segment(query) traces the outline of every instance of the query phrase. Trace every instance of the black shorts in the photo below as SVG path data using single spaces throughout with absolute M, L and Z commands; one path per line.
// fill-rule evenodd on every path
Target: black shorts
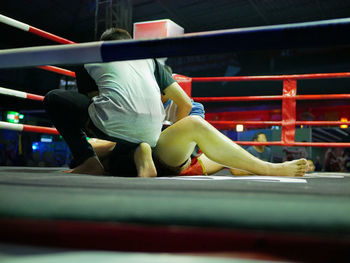
M 134 153 L 139 144 L 133 143 L 126 141 L 122 140 L 118 140 L 116 145 L 110 155 L 109 160 L 108 168 L 106 172 L 111 176 L 128 177 L 137 177 L 137 171 L 134 160 Z

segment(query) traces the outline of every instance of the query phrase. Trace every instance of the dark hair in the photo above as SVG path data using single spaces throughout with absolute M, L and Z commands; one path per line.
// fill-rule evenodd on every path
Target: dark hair
M 256 133 L 255 133 L 253 137 L 253 141 L 258 139 L 259 135 L 263 134 L 263 136 L 264 134 L 266 138 L 266 136 L 264 132 L 258 132 Z
M 117 40 L 132 39 L 132 38 L 128 31 L 125 30 L 120 28 L 110 28 L 106 30 L 101 34 L 100 40 L 104 41 L 113 40 Z

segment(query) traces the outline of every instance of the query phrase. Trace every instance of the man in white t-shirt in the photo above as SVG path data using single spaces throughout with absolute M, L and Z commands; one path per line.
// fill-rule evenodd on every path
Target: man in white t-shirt
M 98 92 L 93 98 L 76 92 L 61 90 L 53 90 L 45 96 L 44 104 L 47 112 L 51 118 L 53 123 L 68 144 L 73 155 L 75 166 L 70 172 L 74 173 L 103 174 L 104 170 L 93 149 L 86 139 L 86 135 L 116 142 L 118 146 L 114 153 L 119 158 L 112 158 L 117 161 L 110 165 L 118 166 L 118 170 L 123 174 L 123 167 L 132 165 L 129 160 L 134 159 L 138 175 L 143 177 L 154 176 L 156 172 L 154 168 L 151 156 L 151 147 L 155 146 L 160 134 L 165 113 L 161 100 L 161 92 L 172 99 L 180 108 L 178 115 L 179 119 L 188 115 L 192 107 L 190 99 L 162 65 L 154 59 L 141 60 L 88 64 L 84 65 L 86 70 L 98 86 Z M 131 38 L 128 32 L 122 29 L 112 28 L 103 33 L 100 40 L 123 40 Z M 79 74 L 77 74 L 77 81 L 79 87 Z M 134 158 L 130 158 L 131 154 Z

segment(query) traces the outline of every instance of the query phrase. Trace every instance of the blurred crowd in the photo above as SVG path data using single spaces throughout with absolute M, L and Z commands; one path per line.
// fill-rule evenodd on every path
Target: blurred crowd
M 41 147 L 37 149 L 32 148 L 33 139 L 24 138 L 20 136 L 16 138 L 6 139 L 0 136 L 0 166 L 21 166 L 44 167 L 67 167 L 70 161 L 70 153 L 68 147 L 62 142 L 58 142 L 48 143 L 51 147 Z M 319 155 L 313 157 L 309 155 L 306 147 L 284 147 L 283 150 L 284 155 L 282 160 L 278 161 L 288 161 L 303 158 L 308 160 L 312 171 L 335 172 L 350 172 L 350 148 L 327 148 L 322 159 Z M 267 161 L 276 161 L 270 148 L 270 147 L 261 145 L 259 146 L 250 146 L 246 150 L 258 158 Z M 261 132 L 254 134 L 253 141 L 260 142 L 268 142 L 265 134 Z M 54 144 L 60 144 L 59 147 L 52 147 Z

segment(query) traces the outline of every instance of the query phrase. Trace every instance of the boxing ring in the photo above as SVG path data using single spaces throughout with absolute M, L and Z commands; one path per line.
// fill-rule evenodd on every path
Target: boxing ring
M 182 259 L 197 262 L 227 262 L 215 256 L 224 252 L 227 258 L 243 257 L 274 260 L 324 261 L 341 260 L 349 256 L 350 234 L 350 177 L 344 173 L 313 173 L 301 178 L 263 177 L 235 177 L 222 170 L 214 176 L 154 178 L 132 178 L 63 174 L 61 168 L 14 167 L 1 167 L 0 172 L 0 242 L 85 250 L 105 250 L 131 252 L 163 252 L 191 253 Z M 0 68 L 16 68 L 34 66 L 72 77 L 75 73 L 52 65 L 99 62 L 156 57 L 192 55 L 216 53 L 219 45 L 221 52 L 255 49 L 350 45 L 350 36 L 335 37 L 350 31 L 350 19 L 340 19 L 324 21 L 190 34 L 180 37 L 137 41 L 97 42 L 78 44 L 6 17 L 0 15 L 0 21 L 66 45 L 0 50 Z M 283 82 L 282 96 L 265 96 L 193 98 L 197 102 L 248 101 L 282 100 L 282 121 L 210 121 L 216 128 L 231 128 L 238 124 L 282 127 L 281 140 L 265 143 L 237 141 L 241 145 L 265 145 L 331 147 L 349 147 L 350 143 L 334 143 L 294 142 L 295 126 L 301 125 L 330 126 L 342 125 L 350 122 L 322 121 L 296 121 L 296 100 L 350 99 L 350 94 L 297 95 L 297 80 L 321 78 L 349 78 L 350 72 L 339 73 L 268 76 L 198 78 L 185 78 L 185 89 L 190 92 L 192 82 L 213 81 L 249 81 L 274 80 Z M 0 128 L 26 132 L 58 134 L 55 128 L 0 122 Z M 1 88 L 0 94 L 41 102 L 44 97 L 34 94 Z M 165 261 L 181 259 L 168 254 Z M 156 255 L 148 255 L 151 263 L 158 259 Z M 192 258 L 193 254 L 204 255 L 209 258 Z M 0 258 L 4 246 L 0 246 Z

